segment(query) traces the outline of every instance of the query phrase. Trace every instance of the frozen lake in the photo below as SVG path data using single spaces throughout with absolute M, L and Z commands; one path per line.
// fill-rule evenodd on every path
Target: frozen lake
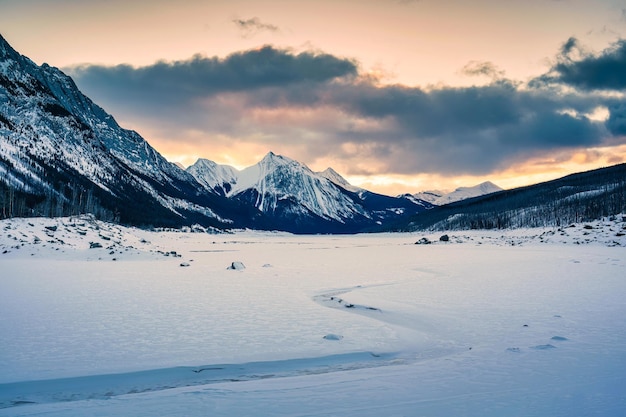
M 619 223 L 555 230 L 450 233 L 450 242 L 438 242 L 439 234 L 428 235 L 434 244 L 414 245 L 424 234 L 400 234 L 341 236 L 308 236 L 244 232 L 228 235 L 144 231 L 69 219 L 0 221 L 0 330 L 0 415 L 177 415 L 392 416 L 421 415 L 522 416 L 620 415 L 626 413 L 626 257 Z M 235 260 L 245 264 L 243 271 L 226 269 Z M 47 222 L 56 222 L 56 230 L 45 229 Z M 94 240 L 103 246 L 89 249 Z

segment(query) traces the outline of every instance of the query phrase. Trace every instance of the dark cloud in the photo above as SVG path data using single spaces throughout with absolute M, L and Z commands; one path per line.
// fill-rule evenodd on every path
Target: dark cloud
M 249 38 L 261 32 L 267 31 L 272 32 L 276 32 L 280 31 L 278 26 L 272 24 L 264 23 L 257 17 L 253 17 L 248 19 L 233 19 L 232 21 L 241 31 L 241 35 L 245 38 Z
M 278 144 L 298 150 L 298 157 L 307 162 L 326 156 L 342 159 L 357 172 L 370 170 L 362 161 L 375 160 L 378 168 L 390 173 L 410 174 L 432 172 L 484 174 L 550 151 L 558 151 L 600 146 L 626 132 L 626 106 L 617 99 L 582 91 L 567 94 L 553 89 L 545 79 L 531 87 L 498 77 L 485 86 L 420 88 L 401 85 L 381 85 L 366 76 L 360 76 L 355 61 L 326 54 L 309 52 L 296 53 L 267 46 L 260 49 L 233 54 L 223 59 L 196 56 L 186 61 L 162 62 L 142 68 L 86 66 L 70 69 L 78 85 L 97 102 L 116 114 L 123 113 L 161 131 L 160 137 L 181 138 L 182 131 L 195 131 L 195 141 L 235 140 L 239 143 L 250 142 L 276 150 Z M 577 42 L 573 39 L 564 44 L 559 56 L 573 66 L 592 56 L 579 57 Z M 491 76 L 502 75 L 496 66 L 488 62 L 469 63 L 466 71 Z M 610 116 L 606 123 L 587 118 L 599 105 L 609 108 Z M 613 59 L 619 56 L 618 46 L 613 53 L 603 53 Z
M 447 171 L 453 173 L 469 172 L 476 173 L 487 173 L 519 158 L 532 156 L 544 151 L 597 145 L 603 142 L 606 135 L 604 126 L 585 117 L 568 114 L 564 109 L 576 109 L 581 113 L 590 112 L 596 106 L 596 101 L 588 101 L 577 96 L 555 97 L 550 93 L 521 89 L 509 82 L 498 82 L 487 86 L 459 88 L 447 87 L 429 90 L 399 86 L 381 87 L 370 85 L 348 86 L 345 91 L 337 91 L 334 100 L 350 113 L 378 119 L 391 118 L 397 127 L 377 140 L 391 148 L 397 148 L 396 159 L 388 161 L 390 170 L 405 173 Z
M 583 90 L 626 90 L 626 40 L 620 39 L 599 54 L 594 54 L 585 50 L 577 39 L 571 37 L 562 47 L 560 53 L 557 57 L 557 63 L 553 65 L 549 73 L 535 80 L 534 85 L 555 83 L 568 85 Z
M 485 76 L 489 77 L 493 79 L 499 79 L 503 77 L 505 73 L 501 70 L 494 64 L 490 62 L 486 61 L 471 61 L 461 69 L 461 73 L 470 76 Z
M 110 67 L 95 65 L 85 65 L 66 69 L 88 94 L 110 103 L 126 103 L 126 107 L 145 106 L 149 109 L 191 103 L 197 100 L 227 92 L 253 91 L 261 88 L 274 87 L 286 88 L 293 85 L 321 83 L 343 77 L 349 77 L 357 74 L 357 68 L 354 61 L 320 53 L 308 52 L 296 53 L 267 46 L 261 48 L 232 54 L 223 59 L 197 55 L 188 60 L 171 62 L 161 61 L 149 66 L 135 68 L 128 65 L 121 65 Z
M 579 43 L 577 39 L 573 37 L 571 37 L 562 45 L 560 55 L 569 59 L 569 55 L 575 50 L 579 47 Z
M 609 106 L 609 117 L 606 122 L 606 126 L 611 133 L 615 135 L 626 135 L 626 103 L 616 103 Z

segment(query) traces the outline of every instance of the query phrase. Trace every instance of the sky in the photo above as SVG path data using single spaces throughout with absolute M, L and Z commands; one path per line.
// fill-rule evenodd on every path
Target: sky
M 201 157 L 242 169 L 259 161 L 269 151 L 295 159 L 320 172 L 330 166 L 355 185 L 388 195 L 429 190 L 451 190 L 489 180 L 507 189 L 626 161 L 626 2 L 611 0 L 374 0 L 257 1 L 167 0 L 0 0 L 0 33 L 18 51 L 38 64 L 47 63 L 68 73 L 84 93 L 114 116 L 121 126 L 137 131 L 168 160 L 189 166 Z

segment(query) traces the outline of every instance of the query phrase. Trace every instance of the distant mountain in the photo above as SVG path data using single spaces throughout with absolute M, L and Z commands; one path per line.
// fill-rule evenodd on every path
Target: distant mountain
M 500 191 L 504 190 L 503 189 L 489 181 L 487 181 L 472 187 L 460 187 L 452 192 L 442 195 L 435 199 L 432 203 L 439 206 L 467 199 L 485 195 Z
M 434 205 L 438 206 L 447 204 L 492 193 L 504 190 L 503 189 L 491 182 L 487 181 L 472 187 L 460 187 L 452 192 L 447 193 L 439 190 L 427 191 L 412 194 L 405 194 L 400 197 L 411 199 L 412 198 L 417 200 L 426 201 Z
M 428 230 L 483 229 L 532 227 L 545 226 L 564 227 L 570 224 L 583 222 L 626 213 L 626 164 L 619 164 L 615 166 L 569 175 L 559 179 L 530 186 L 496 192 L 436 207 L 411 218 L 407 221 L 398 223 L 390 229 L 407 231 Z M 616 230 L 615 233 L 626 233 L 624 230 Z
M 434 205 L 438 205 L 437 201 L 448 193 L 438 190 L 432 190 L 430 191 L 425 191 L 413 194 L 404 194 L 400 197 L 411 199 L 426 201 Z
M 241 171 L 203 159 L 199 160 L 187 169 L 198 181 L 210 190 L 221 193 L 230 199 L 254 207 L 279 224 L 286 230 L 307 233 L 342 233 L 366 230 L 376 227 L 391 218 L 396 220 L 400 217 L 415 214 L 431 206 L 426 202 L 411 202 L 370 192 L 351 185 L 342 177 L 330 168 L 321 173 L 314 172 L 305 165 L 289 158 L 269 152 L 260 162 Z

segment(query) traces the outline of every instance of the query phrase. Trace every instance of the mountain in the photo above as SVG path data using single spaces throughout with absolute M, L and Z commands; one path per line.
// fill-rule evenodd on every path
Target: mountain
M 322 177 L 327 179 L 333 183 L 348 191 L 356 193 L 366 190 L 352 185 L 333 169 L 329 167 L 324 171 L 316 173 Z
M 437 190 L 431 190 L 429 191 L 425 191 L 413 194 L 404 194 L 398 197 L 400 197 L 417 200 L 426 201 L 434 205 L 438 205 L 437 201 L 441 198 L 447 193 L 443 191 Z
M 289 158 L 269 152 L 259 163 L 239 171 L 231 167 L 217 164 L 202 158 L 186 170 L 208 189 L 222 194 L 234 201 L 254 207 L 263 213 L 284 230 L 306 233 L 346 233 L 367 230 L 382 224 L 391 218 L 395 220 L 399 217 L 415 214 L 431 206 L 426 203 L 408 202 L 403 200 L 373 193 L 353 186 L 331 168 L 321 173 L 314 172 L 305 165 Z
M 2 217 L 43 215 L 48 216 L 70 215 L 88 211 L 103 219 L 138 225 L 176 226 L 198 222 L 207 226 L 224 227 L 234 224 L 233 217 L 246 218 L 246 209 L 208 190 L 196 181 L 192 175 L 167 161 L 136 132 L 121 128 L 113 118 L 79 91 L 72 79 L 59 70 L 46 64 L 39 66 L 17 52 L 0 35 L 0 205 Z
M 504 190 L 503 189 L 491 182 L 487 181 L 472 187 L 460 187 L 449 193 L 437 190 L 420 192 L 413 194 L 405 194 L 399 197 L 418 200 L 426 201 L 434 205 L 438 206 L 484 195 Z
M 472 187 L 460 187 L 452 192 L 444 194 L 435 199 L 432 203 L 439 206 L 467 199 L 485 195 L 500 191 L 504 190 L 503 189 L 489 181 L 487 181 Z
M 574 223 L 590 221 L 626 213 L 626 164 L 622 163 L 615 166 L 569 175 L 559 179 L 524 187 L 501 191 L 436 207 L 395 225 L 387 230 L 415 231 L 420 230 L 495 229 L 545 226 L 564 227 Z M 614 233 L 626 233 L 626 230 L 615 230 Z
M 224 196 L 229 193 L 233 185 L 237 182 L 238 172 L 235 168 L 227 165 L 220 165 L 210 160 L 201 158 L 193 165 L 186 170 L 201 184 L 207 189 Z
M 59 70 L 46 64 L 39 66 L 17 52 L 0 35 L 0 217 L 27 216 L 63 216 L 89 212 L 101 219 L 135 225 L 179 227 L 196 223 L 206 227 L 281 230 L 302 233 L 347 233 L 367 230 L 384 222 L 424 210 L 424 206 L 356 189 L 332 170 L 324 171 L 332 180 L 291 159 L 270 153 L 257 164 L 241 171 L 203 159 L 186 170 L 167 161 L 137 133 L 120 127 L 112 116 L 80 92 L 72 79 Z
M 46 216 L 51 217 L 91 213 L 99 219 L 140 226 L 182 227 L 194 224 L 222 229 L 241 228 L 288 231 L 298 233 L 348 233 L 384 230 L 413 230 L 425 228 L 482 228 L 557 225 L 626 212 L 625 197 L 626 164 L 513 190 L 499 191 L 491 182 L 468 188 L 461 188 L 450 194 L 389 197 L 353 186 L 332 169 L 317 173 L 297 161 L 270 152 L 258 163 L 241 171 L 203 158 L 186 170 L 167 161 L 136 132 L 120 127 L 112 116 L 81 93 L 70 77 L 59 70 L 46 64 L 39 66 L 17 52 L 0 35 L 0 217 Z

